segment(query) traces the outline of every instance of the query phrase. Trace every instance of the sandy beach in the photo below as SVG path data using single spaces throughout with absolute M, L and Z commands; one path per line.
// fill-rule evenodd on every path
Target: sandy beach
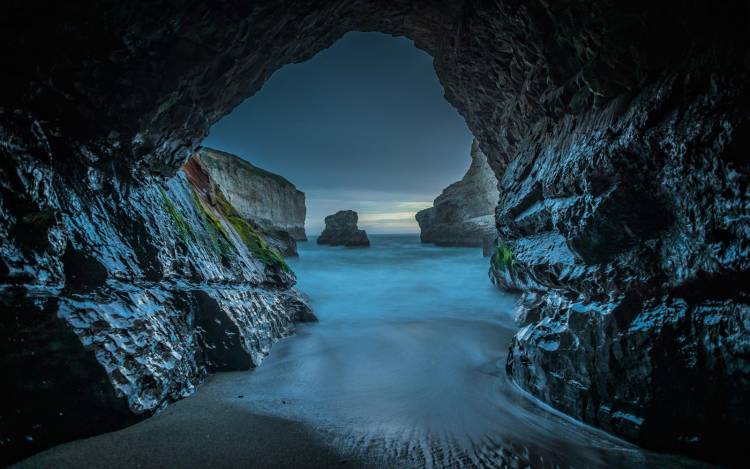
M 186 468 L 202 467 L 221 468 L 235 467 L 264 468 L 293 467 L 297 468 L 364 467 L 361 463 L 349 460 L 325 444 L 319 434 L 304 424 L 276 417 L 258 415 L 241 404 L 244 397 L 227 395 L 227 387 L 212 385 L 217 375 L 212 377 L 192 396 L 174 404 L 155 416 L 125 429 L 60 445 L 38 454 L 13 466 L 17 468 Z

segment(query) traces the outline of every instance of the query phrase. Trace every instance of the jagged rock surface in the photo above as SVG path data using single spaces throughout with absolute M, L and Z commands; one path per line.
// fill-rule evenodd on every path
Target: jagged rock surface
M 336 246 L 346 246 L 355 247 L 360 246 L 365 247 L 371 245 L 365 231 L 357 228 L 358 217 L 357 212 L 350 210 L 338 212 L 325 218 L 325 228 L 317 240 L 317 244 Z
M 213 180 L 219 185 L 229 201 L 243 217 L 249 220 L 261 230 L 269 241 L 283 254 L 289 256 L 297 256 L 296 241 L 307 240 L 304 226 L 306 213 L 305 194 L 297 189 L 293 184 L 280 176 L 256 167 L 238 156 L 204 147 L 198 151 L 198 155 Z
M 9 4 L 3 11 L 2 56 L 12 67 L 0 89 L 0 148 L 3 171 L 0 226 L 3 321 L 10 350 L 18 337 L 57 337 L 66 344 L 64 321 L 58 335 L 36 330 L 35 313 L 55 324 L 63 261 L 87 252 L 113 272 L 104 283 L 172 280 L 180 296 L 202 272 L 226 272 L 224 264 L 207 262 L 193 276 L 181 249 L 159 237 L 162 227 L 138 207 L 159 204 L 158 183 L 176 173 L 216 121 L 253 93 L 281 66 L 307 59 L 349 31 L 376 31 L 407 36 L 432 56 L 447 99 L 461 112 L 497 175 L 502 196 L 497 213 L 501 238 L 492 273 L 499 285 L 527 292 L 521 329 L 509 357 L 508 370 L 518 385 L 567 413 L 653 448 L 681 451 L 726 462 L 742 455 L 750 418 L 750 366 L 747 353 L 748 249 L 750 245 L 748 149 L 750 99 L 748 93 L 747 2 L 584 0 L 562 2 L 503 0 L 493 2 L 393 0 L 211 2 L 180 1 L 68 3 L 33 0 Z M 84 273 L 100 271 L 92 261 L 85 269 L 72 269 L 68 283 L 79 288 L 105 288 Z M 165 349 L 184 343 L 183 335 L 165 329 Z M 134 275 L 118 275 L 112 265 L 139 266 Z M 4 369 L 20 362 L 19 355 L 5 354 Z M 189 371 L 172 367 L 178 384 Z M 121 335 L 142 325 L 122 322 Z M 134 218 L 138 223 L 116 223 L 115 215 Z M 95 337 L 98 324 L 83 325 Z
M 495 218 L 495 209 L 498 200 L 497 181 L 494 171 L 490 167 L 476 140 L 472 143 L 470 168 L 461 180 L 448 186 L 434 201 L 433 207 L 422 210 L 415 215 L 419 225 L 421 242 L 443 246 L 482 246 L 484 240 L 496 237 Z
M 497 212 L 501 241 L 513 257 L 509 263 L 496 256 L 492 274 L 500 286 L 526 291 L 520 331 L 512 343 L 507 369 L 514 380 L 540 398 L 571 415 L 645 445 L 671 451 L 726 458 L 738 435 L 748 430 L 749 415 L 746 398 L 750 381 L 750 336 L 747 281 L 750 264 L 750 207 L 748 166 L 741 161 L 750 149 L 746 143 L 747 114 L 734 106 L 746 97 L 745 85 L 730 79 L 723 81 L 697 80 L 692 75 L 671 75 L 635 95 L 621 98 L 583 118 L 565 118 L 558 130 L 509 164 L 500 182 L 501 196 Z
M 266 263 L 249 250 L 231 224 L 202 200 L 206 197 L 181 174 L 167 181 L 145 185 L 128 184 L 94 170 L 84 171 L 78 184 L 29 157 L 43 143 L 38 140 L 27 147 L 3 148 L 1 203 L 2 288 L 0 295 L 1 365 L 6 379 L 1 418 L 2 464 L 60 442 L 119 428 L 148 416 L 170 402 L 191 394 L 210 371 L 244 370 L 257 366 L 276 340 L 292 332 L 294 320 L 312 319 L 309 309 L 294 288 L 295 276 L 281 265 Z

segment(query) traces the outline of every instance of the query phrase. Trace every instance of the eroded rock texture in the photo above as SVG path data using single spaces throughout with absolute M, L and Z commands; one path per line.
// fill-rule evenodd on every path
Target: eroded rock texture
M 368 247 L 370 243 L 365 230 L 357 229 L 358 215 L 355 211 L 349 210 L 345 210 L 325 217 L 325 227 L 323 231 L 317 239 L 317 244 L 336 246 L 361 247 Z
M 510 262 L 496 262 L 492 272 L 499 285 L 527 291 L 521 329 L 512 345 L 507 368 L 514 380 L 534 394 L 567 413 L 642 444 L 662 449 L 725 457 L 748 427 L 750 324 L 748 320 L 749 213 L 748 168 L 736 152 L 748 154 L 744 144 L 747 113 L 736 106 L 745 100 L 745 84 L 729 79 L 700 80 L 690 75 L 672 75 L 646 87 L 635 96 L 617 99 L 583 119 L 566 118 L 544 145 L 534 145 L 509 164 L 500 183 L 502 193 L 497 213 L 500 236 L 513 257 Z
M 229 201 L 237 210 L 241 216 L 251 221 L 262 231 L 264 235 L 282 254 L 292 256 L 297 255 L 296 241 L 306 240 L 304 224 L 306 215 L 305 194 L 297 189 L 292 183 L 278 175 L 254 166 L 240 157 L 221 151 L 203 147 L 198 151 L 198 156 L 213 180 L 219 185 Z
M 69 178 L 32 157 L 44 142 L 31 135 L 24 145 L 2 146 L 1 220 L 2 288 L 0 295 L 1 358 L 6 397 L 0 415 L 3 464 L 55 443 L 123 427 L 151 414 L 168 403 L 192 393 L 209 371 L 246 370 L 259 364 L 274 342 L 292 332 L 294 321 L 311 319 L 311 314 L 294 287 L 295 277 L 283 264 L 270 262 L 255 252 L 229 220 L 206 202 L 200 186 L 191 185 L 183 173 L 167 181 L 130 185 L 90 168 L 75 168 Z
M 0 148 L 4 175 L 0 202 L 2 242 L 3 324 L 11 324 L 6 345 L 21 337 L 44 337 L 26 326 L 35 313 L 85 339 L 89 347 L 109 336 L 109 323 L 79 321 L 74 312 L 87 307 L 95 318 L 110 305 L 139 305 L 133 315 L 145 319 L 118 321 L 116 350 L 163 314 L 186 321 L 188 308 L 171 307 L 198 283 L 241 278 L 263 290 L 288 276 L 262 268 L 250 257 L 231 267 L 204 249 L 180 246 L 175 225 L 165 218 L 159 188 L 196 149 L 210 125 L 259 88 L 272 72 L 285 64 L 305 60 L 351 29 L 405 35 L 435 57 L 435 67 L 449 100 L 465 118 L 500 181 L 501 195 L 497 216 L 501 238 L 492 275 L 500 285 L 526 291 L 523 324 L 509 357 L 508 370 L 520 386 L 569 414 L 651 447 L 727 461 L 743 447 L 736 441 L 748 428 L 747 278 L 748 266 L 748 99 L 747 2 L 584 0 L 558 2 L 509 0 L 437 2 L 422 0 L 254 1 L 178 1 L 69 3 L 32 0 L 5 5 L 2 21 L 2 55 L 9 68 L 0 91 Z M 157 402 L 160 396 L 180 396 L 200 375 L 182 352 L 193 336 L 177 322 L 156 327 L 158 342 L 135 340 L 148 358 L 127 365 L 168 371 L 134 387 L 135 402 Z M 165 189 L 177 206 L 188 212 L 184 181 L 174 178 Z M 65 275 L 64 258 L 79 260 L 84 267 L 69 266 Z M 266 330 L 282 330 L 270 319 Z
M 474 141 L 471 150 L 471 165 L 461 181 L 451 184 L 435 199 L 433 207 L 422 210 L 415 215 L 420 228 L 420 237 L 422 242 L 445 246 L 466 246 L 470 247 L 481 246 L 485 240 L 494 239 L 496 235 L 495 218 L 495 208 L 498 200 L 497 181 L 494 171 L 490 167 L 484 154 L 479 147 L 478 142 Z

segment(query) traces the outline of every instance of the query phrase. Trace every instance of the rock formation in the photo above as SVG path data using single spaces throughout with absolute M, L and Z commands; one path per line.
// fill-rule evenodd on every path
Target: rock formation
M 244 370 L 257 366 L 276 340 L 293 332 L 294 321 L 315 319 L 294 287 L 295 277 L 284 261 L 237 212 L 196 159 L 190 159 L 181 173 L 166 182 L 136 185 L 105 177 L 98 171 L 88 171 L 81 185 L 74 185 L 59 173 L 37 165 L 20 153 L 5 152 L 1 165 L 4 183 L 2 211 L 2 278 L 4 285 L 0 314 L 2 371 L 9 378 L 3 387 L 7 394 L 0 411 L 3 447 L 1 464 L 63 441 L 119 428 L 152 414 L 166 404 L 191 394 L 207 373 L 225 370 Z M 26 215 L 10 215 L 23 207 Z
M 495 209 L 498 200 L 497 181 L 494 171 L 490 167 L 476 140 L 472 143 L 470 168 L 461 180 L 448 186 L 434 201 L 433 207 L 422 210 L 415 215 L 421 231 L 421 242 L 443 246 L 482 246 L 484 239 L 496 237 L 495 218 Z
M 317 240 L 317 244 L 336 246 L 363 247 L 368 247 L 370 243 L 365 230 L 361 230 L 357 228 L 358 216 L 357 212 L 350 210 L 338 212 L 325 218 L 325 228 Z
M 221 151 L 203 147 L 198 152 L 199 158 L 212 178 L 221 188 L 227 199 L 236 209 L 241 216 L 251 221 L 264 235 L 268 241 L 284 255 L 297 255 L 296 240 L 306 240 L 304 225 L 306 212 L 305 194 L 297 189 L 293 184 L 282 177 L 254 166 L 240 157 Z
M 750 415 L 750 307 L 748 301 L 750 241 L 750 204 L 748 155 L 748 113 L 735 108 L 744 86 L 728 76 L 718 82 L 696 80 L 696 75 L 671 73 L 633 94 L 615 99 L 583 117 L 566 117 L 554 133 L 534 144 L 507 165 L 500 182 L 500 200 L 497 212 L 500 242 L 491 273 L 499 286 L 525 292 L 519 331 L 511 347 L 506 370 L 521 387 L 568 414 L 649 447 L 713 458 L 729 458 L 736 435 L 747 432 Z
M 216 121 L 257 90 L 279 67 L 308 59 L 350 30 L 373 31 L 406 36 L 431 55 L 446 97 L 465 118 L 499 180 L 501 198 L 496 212 L 500 236 L 491 274 L 499 286 L 525 291 L 521 327 L 508 359 L 508 372 L 520 387 L 566 413 L 648 447 L 726 462 L 742 456 L 750 419 L 750 342 L 747 328 L 750 261 L 750 138 L 749 50 L 746 45 L 748 2 L 583 0 L 561 2 L 505 0 L 491 2 L 406 0 L 206 2 L 182 1 L 67 3 L 30 0 L 8 4 L 3 10 L 2 57 L 12 68 L 0 90 L 0 293 L 3 376 L 14 376 L 1 420 L 4 458 L 54 444 L 52 424 L 71 438 L 126 424 L 131 409 L 150 411 L 189 392 L 204 374 L 207 350 L 200 340 L 222 343 L 222 336 L 199 334 L 195 321 L 220 311 L 236 320 L 222 323 L 248 332 L 232 342 L 255 358 L 288 329 L 291 274 L 250 254 L 227 227 L 235 255 L 225 257 L 207 241 L 191 242 L 191 232 L 210 240 L 180 169 Z M 49 402 L 49 413 L 30 403 Z

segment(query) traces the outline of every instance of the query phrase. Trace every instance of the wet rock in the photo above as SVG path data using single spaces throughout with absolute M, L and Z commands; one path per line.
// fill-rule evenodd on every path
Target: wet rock
M 30 249 L 21 237 L 26 231 L 15 226 L 29 222 L 9 211 L 3 216 L 1 249 L 7 282 L 0 289 L 0 316 L 4 375 L 14 377 L 4 385 L 11 398 L 5 400 L 0 413 L 3 464 L 58 443 L 120 428 L 150 415 L 167 404 L 191 394 L 209 371 L 249 369 L 258 365 L 276 340 L 293 332 L 295 321 L 314 319 L 302 296 L 293 288 L 296 279 L 280 257 L 273 257 L 268 246 L 248 241 L 249 231 L 237 229 L 224 212 L 209 205 L 200 183 L 192 184 L 184 173 L 160 184 L 132 185 L 110 178 L 106 188 L 91 188 L 48 168 L 39 168 L 22 154 L 4 150 L 2 168 L 7 182 L 20 185 L 15 192 L 0 191 L 3 207 L 45 205 L 54 215 L 54 223 L 46 223 Z M 214 182 L 206 178 L 205 187 L 217 187 Z
M 750 309 L 731 301 L 709 301 L 693 304 L 681 299 L 640 300 L 628 296 L 616 303 L 572 302 L 548 295 L 540 305 L 537 318 L 527 322 L 513 341 L 507 368 L 511 376 L 534 394 L 575 417 L 648 446 L 705 456 L 720 450 L 728 443 L 739 444 L 747 421 L 741 410 L 745 397 L 740 385 L 747 379 L 747 367 L 744 358 L 750 350 L 747 325 Z
M 494 258 L 492 276 L 500 286 L 526 292 L 520 330 L 511 346 L 507 369 L 514 380 L 533 394 L 569 414 L 648 447 L 729 461 L 748 421 L 748 408 L 742 403 L 750 382 L 747 324 L 749 231 L 740 214 L 750 210 L 746 188 L 749 172 L 727 157 L 744 117 L 732 110 L 737 94 L 746 95 L 745 86 L 730 79 L 719 87 L 682 76 L 669 76 L 626 100 L 615 102 L 586 119 L 570 119 L 564 128 L 565 136 L 551 136 L 509 164 L 500 182 L 501 196 L 497 211 L 500 242 L 510 254 L 510 263 Z
M 232 322 L 232 317 L 226 314 L 217 300 L 201 289 L 193 292 L 195 298 L 191 305 L 195 306 L 193 314 L 196 328 L 203 353 L 203 360 L 208 372 L 240 370 L 246 370 L 253 367 L 252 358 L 243 347 L 241 341 L 241 332 L 237 325 Z
M 250 349 L 260 353 L 288 330 L 290 319 L 275 295 L 291 286 L 294 278 L 256 241 L 251 231 L 225 228 L 234 250 L 222 253 L 224 233 L 211 231 L 190 207 L 192 194 L 182 175 L 170 180 L 199 145 L 211 125 L 256 91 L 281 66 L 310 58 L 349 31 L 376 31 L 408 37 L 431 55 L 446 98 L 465 119 L 499 180 L 498 238 L 491 274 L 498 286 L 525 291 L 521 330 L 509 358 L 509 370 L 518 385 L 574 416 L 645 445 L 728 462 L 745 448 L 732 437 L 748 433 L 748 390 L 743 308 L 748 302 L 749 241 L 748 214 L 748 96 L 747 2 L 583 0 L 562 2 L 502 0 L 493 2 L 371 1 L 150 2 L 148 6 L 28 1 L 11 3 L 3 11 L 3 58 L 14 67 L 0 88 L 0 299 L 4 309 L 14 307 L 18 288 L 34 303 L 59 295 L 60 314 L 130 405 L 149 410 L 189 392 L 203 374 L 194 353 L 199 349 L 183 303 L 186 291 L 221 286 L 228 306 L 236 292 L 246 316 Z M 108 272 L 106 284 L 77 294 L 68 290 L 62 257 L 69 245 L 101 262 Z M 628 324 L 652 311 L 657 325 L 633 335 Z M 704 322 L 697 314 L 719 304 L 721 313 Z M 668 375 L 673 359 L 690 382 Z M 593 313 L 571 316 L 572 305 L 581 303 Z
M 336 246 L 365 247 L 370 245 L 366 232 L 357 228 L 358 216 L 356 212 L 351 210 L 347 210 L 338 212 L 325 218 L 325 228 L 317 240 L 317 244 Z
M 59 302 L 55 295 L 29 295 L 22 287 L 14 291 L 3 291 L 0 303 L 0 366 L 6 378 L 3 385 L 4 398 L 0 404 L 1 461 L 3 465 L 46 448 L 58 442 L 90 436 L 97 433 L 115 430 L 139 421 L 146 415 L 130 410 L 126 397 L 117 393 L 111 383 L 109 374 L 97 359 L 95 351 L 84 347 L 68 322 L 58 316 Z
M 297 291 L 292 294 L 288 295 L 284 298 L 284 307 L 293 317 L 296 322 L 318 322 L 317 318 L 308 304 L 307 299 L 302 297 Z
M 451 184 L 436 198 L 432 207 L 416 213 L 416 219 L 420 227 L 420 235 L 422 242 L 445 246 L 482 246 L 484 238 L 493 238 L 496 233 L 494 213 L 498 198 L 497 181 L 495 174 L 488 164 L 486 155 L 482 152 L 476 139 L 471 146 L 471 166 L 461 181 Z
M 283 177 L 254 166 L 240 157 L 221 151 L 203 147 L 196 153 L 210 177 L 221 187 L 227 199 L 237 210 L 240 215 L 251 222 L 263 233 L 267 240 L 284 255 L 297 256 L 296 242 L 307 240 L 304 227 L 306 213 L 305 195 Z

